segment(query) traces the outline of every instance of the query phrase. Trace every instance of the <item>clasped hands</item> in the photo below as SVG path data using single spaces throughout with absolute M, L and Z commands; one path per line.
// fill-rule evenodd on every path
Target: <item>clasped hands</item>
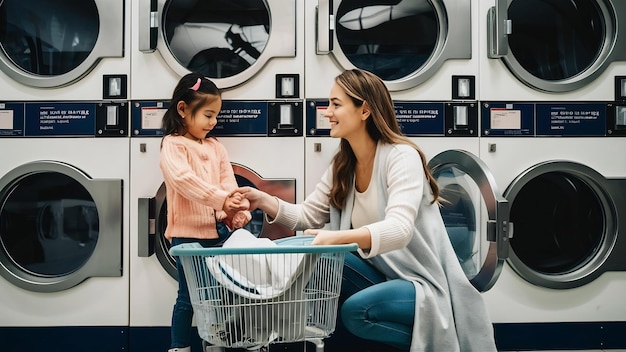
M 251 215 L 249 211 L 250 207 L 250 202 L 240 192 L 234 191 L 229 194 L 225 200 L 222 211 L 217 213 L 217 220 L 225 221 L 228 226 L 233 229 L 243 228 L 251 219 Z

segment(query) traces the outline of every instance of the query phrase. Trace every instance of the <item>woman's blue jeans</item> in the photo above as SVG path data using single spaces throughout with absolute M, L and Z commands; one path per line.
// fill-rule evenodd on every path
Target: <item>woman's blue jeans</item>
M 409 281 L 396 279 L 387 281 L 383 274 L 356 254 L 346 253 L 340 301 L 343 301 L 340 310 L 341 321 L 350 333 L 361 338 L 375 341 L 405 350 L 410 349 L 415 310 L 415 289 L 413 283 Z
M 171 348 L 190 346 L 191 341 L 193 310 L 190 300 L 190 297 L 185 276 L 181 262 L 180 257 L 175 257 L 178 276 L 178 295 L 173 309 L 171 327 Z M 204 247 L 214 247 L 224 240 L 222 238 L 216 239 L 205 240 L 186 238 L 172 238 L 172 246 L 185 243 L 197 242 Z

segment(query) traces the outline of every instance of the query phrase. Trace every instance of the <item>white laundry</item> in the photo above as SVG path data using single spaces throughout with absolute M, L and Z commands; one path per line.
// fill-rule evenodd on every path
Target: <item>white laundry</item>
M 238 295 L 252 299 L 268 299 L 276 297 L 284 293 L 303 272 L 305 253 L 269 253 L 267 254 L 246 254 L 224 255 L 206 258 L 207 264 L 211 273 L 220 284 Z M 238 229 L 223 243 L 223 248 L 256 248 L 277 247 L 276 243 L 266 238 L 258 238 L 245 229 Z
M 240 247 L 243 254 L 216 255 L 206 258 L 206 263 L 211 274 L 223 289 L 227 290 L 230 294 L 219 293 L 215 295 L 225 302 L 205 302 L 214 307 L 220 306 L 224 309 L 205 309 L 207 315 L 199 318 L 204 324 L 211 327 L 210 335 L 222 339 L 210 341 L 232 347 L 259 348 L 275 341 L 300 341 L 304 339 L 306 332 L 308 312 L 311 308 L 307 302 L 305 290 L 320 255 L 299 253 L 254 253 L 256 248 L 276 247 L 280 245 L 268 239 L 256 237 L 245 229 L 235 231 L 224 244 L 223 248 L 236 249 Z

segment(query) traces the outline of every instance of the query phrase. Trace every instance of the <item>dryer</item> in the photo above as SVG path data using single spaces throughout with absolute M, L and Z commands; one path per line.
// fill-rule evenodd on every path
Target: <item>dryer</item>
M 478 24 L 473 18 L 477 12 L 478 1 L 458 1 L 454 0 L 352 1 L 306 0 L 305 5 L 305 60 L 305 93 L 307 114 L 306 135 L 306 194 L 310 193 L 328 164 L 338 144 L 337 140 L 328 139 L 329 121 L 321 115 L 328 103 L 328 94 L 336 76 L 346 69 L 361 68 L 375 73 L 385 82 L 396 104 L 396 112 L 406 134 L 418 137 L 477 137 L 477 111 L 475 81 L 478 74 Z M 467 148 L 478 153 L 478 139 L 448 138 L 444 141 L 447 149 Z M 429 158 L 442 150 L 436 146 L 439 141 L 432 139 L 433 150 L 425 150 Z
M 625 22 L 626 4 L 618 0 L 582 0 L 570 1 L 532 0 L 479 1 L 479 17 L 480 37 L 478 42 L 480 50 L 480 99 L 490 101 L 603 101 L 612 100 L 616 82 L 623 82 L 624 68 L 626 64 L 626 44 L 622 39 L 626 34 Z
M 626 211 L 626 157 L 619 152 L 626 144 L 624 122 L 616 122 L 616 116 L 623 115 L 626 109 L 623 103 L 544 102 L 540 103 L 483 103 L 482 132 L 490 137 L 481 137 L 480 156 L 492 171 L 498 185 L 505 190 L 504 196 L 510 204 L 510 219 L 515 228 L 508 261 L 497 283 L 485 296 L 495 326 L 498 345 L 502 350 L 583 349 L 625 348 L 624 340 L 620 337 L 626 326 L 626 310 L 620 297 L 626 288 L 626 235 L 626 222 L 623 215 Z
M 207 1 L 187 0 L 140 0 L 132 2 L 133 21 L 132 26 L 132 64 L 133 80 L 130 90 L 131 97 L 136 100 L 169 99 L 178 80 L 187 73 L 194 71 L 202 74 L 214 81 L 219 88 L 223 89 L 224 99 L 238 99 L 299 98 L 302 90 L 302 75 L 304 70 L 303 41 L 304 33 L 302 27 L 303 19 L 301 2 L 293 0 L 248 0 L 236 1 L 214 0 Z
M 130 69 L 130 60 L 126 46 L 130 38 L 129 26 L 130 20 L 129 1 L 119 0 L 92 0 L 76 2 L 69 0 L 35 0 L 29 1 L 5 0 L 0 3 L 0 88 L 3 93 L 2 99 L 22 101 L 27 100 L 78 100 L 127 99 L 127 82 Z
M 0 308 L 0 337 L 3 351 L 27 350 L 110 351 L 128 349 L 129 300 L 128 249 L 128 205 L 129 149 L 127 104 L 120 102 L 0 102 L 0 139 L 2 144 L 0 174 Z
M 397 1 L 375 0 L 360 1 L 352 0 L 305 0 L 306 27 L 305 36 L 306 79 L 305 86 L 306 98 L 326 98 L 334 77 L 345 69 L 360 68 L 371 72 L 383 79 L 397 100 L 433 100 L 474 99 L 473 80 L 478 72 L 477 38 L 478 24 L 471 18 L 477 11 L 478 1 L 438 0 L 405 0 Z

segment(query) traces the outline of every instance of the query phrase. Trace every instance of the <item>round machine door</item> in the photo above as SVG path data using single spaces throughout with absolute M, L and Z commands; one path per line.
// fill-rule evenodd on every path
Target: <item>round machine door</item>
M 69 0 L 5 0 L 0 2 L 0 69 L 12 79 L 26 85 L 36 87 L 56 87 L 68 85 L 86 75 L 103 57 L 123 57 L 124 0 L 83 0 L 79 1 Z
M 138 254 L 142 256 L 149 256 L 154 253 L 162 266 L 174 279 L 178 277 L 175 260 L 169 252 L 170 242 L 165 236 L 165 230 L 167 226 L 167 204 L 165 183 L 162 183 L 154 198 L 150 199 L 139 199 L 140 226 L 148 226 L 148 228 L 139 228 L 140 238 L 140 248 L 149 248 Z M 248 186 L 262 190 L 288 202 L 295 203 L 295 196 L 296 192 L 294 179 L 265 179 L 249 168 L 236 163 L 231 163 L 237 182 L 240 187 Z M 267 224 L 264 211 L 257 209 L 251 212 L 252 218 L 244 228 L 258 237 L 268 238 L 273 240 L 293 236 L 295 232 L 279 224 Z M 154 244 L 150 242 L 153 237 Z
M 360 68 L 374 73 L 384 80 L 389 89 L 393 91 L 405 90 L 417 86 L 433 76 L 447 59 L 471 59 L 471 10 L 469 1 L 439 0 L 404 0 L 394 1 L 368 0 L 346 0 L 340 1 L 318 0 L 317 35 L 317 54 L 330 53 L 344 69 Z
M 618 237 L 618 215 L 626 202 L 622 197 L 626 184 L 624 180 L 608 180 L 594 170 L 582 164 L 564 161 L 548 161 L 536 165 L 524 171 L 506 189 L 505 196 L 511 204 L 510 215 L 511 221 L 516 224 L 515 235 L 511 240 L 511 251 L 508 261 L 511 267 L 523 278 L 533 284 L 543 287 L 558 289 L 566 289 L 584 285 L 592 281 L 607 270 L 626 270 L 623 257 L 625 242 Z M 612 252 L 616 253 L 610 258 Z
M 230 88 L 243 83 L 259 72 L 270 59 L 276 57 L 295 57 L 295 35 L 296 0 L 245 0 L 235 1 L 213 0 L 194 1 L 182 0 L 140 0 L 139 29 L 139 50 L 145 52 L 158 51 L 171 69 L 182 76 L 192 71 L 200 73 L 212 79 L 220 88 Z
M 626 60 L 626 43 L 623 39 L 626 34 L 626 28 L 618 23 L 625 20 L 626 2 L 619 0 L 573 0 L 569 1 L 551 0 L 496 0 L 496 6 L 491 8 L 488 14 L 488 56 L 492 58 L 501 58 L 510 71 L 523 83 L 537 90 L 551 92 L 562 92 L 571 91 L 587 85 L 601 74 L 613 61 Z
M 461 150 L 447 150 L 432 158 L 428 165 L 440 188 L 441 202 L 441 213 L 452 244 L 463 269 L 470 282 L 481 292 L 487 291 L 495 284 L 504 262 L 508 256 L 510 238 L 512 234 L 512 226 L 509 222 L 509 203 L 499 193 L 492 175 L 483 162 L 471 153 Z
M 0 275 L 13 284 L 27 290 L 41 292 L 54 292 L 68 289 L 91 277 L 109 277 L 122 275 L 122 180 L 94 180 L 75 167 L 63 163 L 51 161 L 42 161 L 22 165 L 5 174 L 0 180 Z

